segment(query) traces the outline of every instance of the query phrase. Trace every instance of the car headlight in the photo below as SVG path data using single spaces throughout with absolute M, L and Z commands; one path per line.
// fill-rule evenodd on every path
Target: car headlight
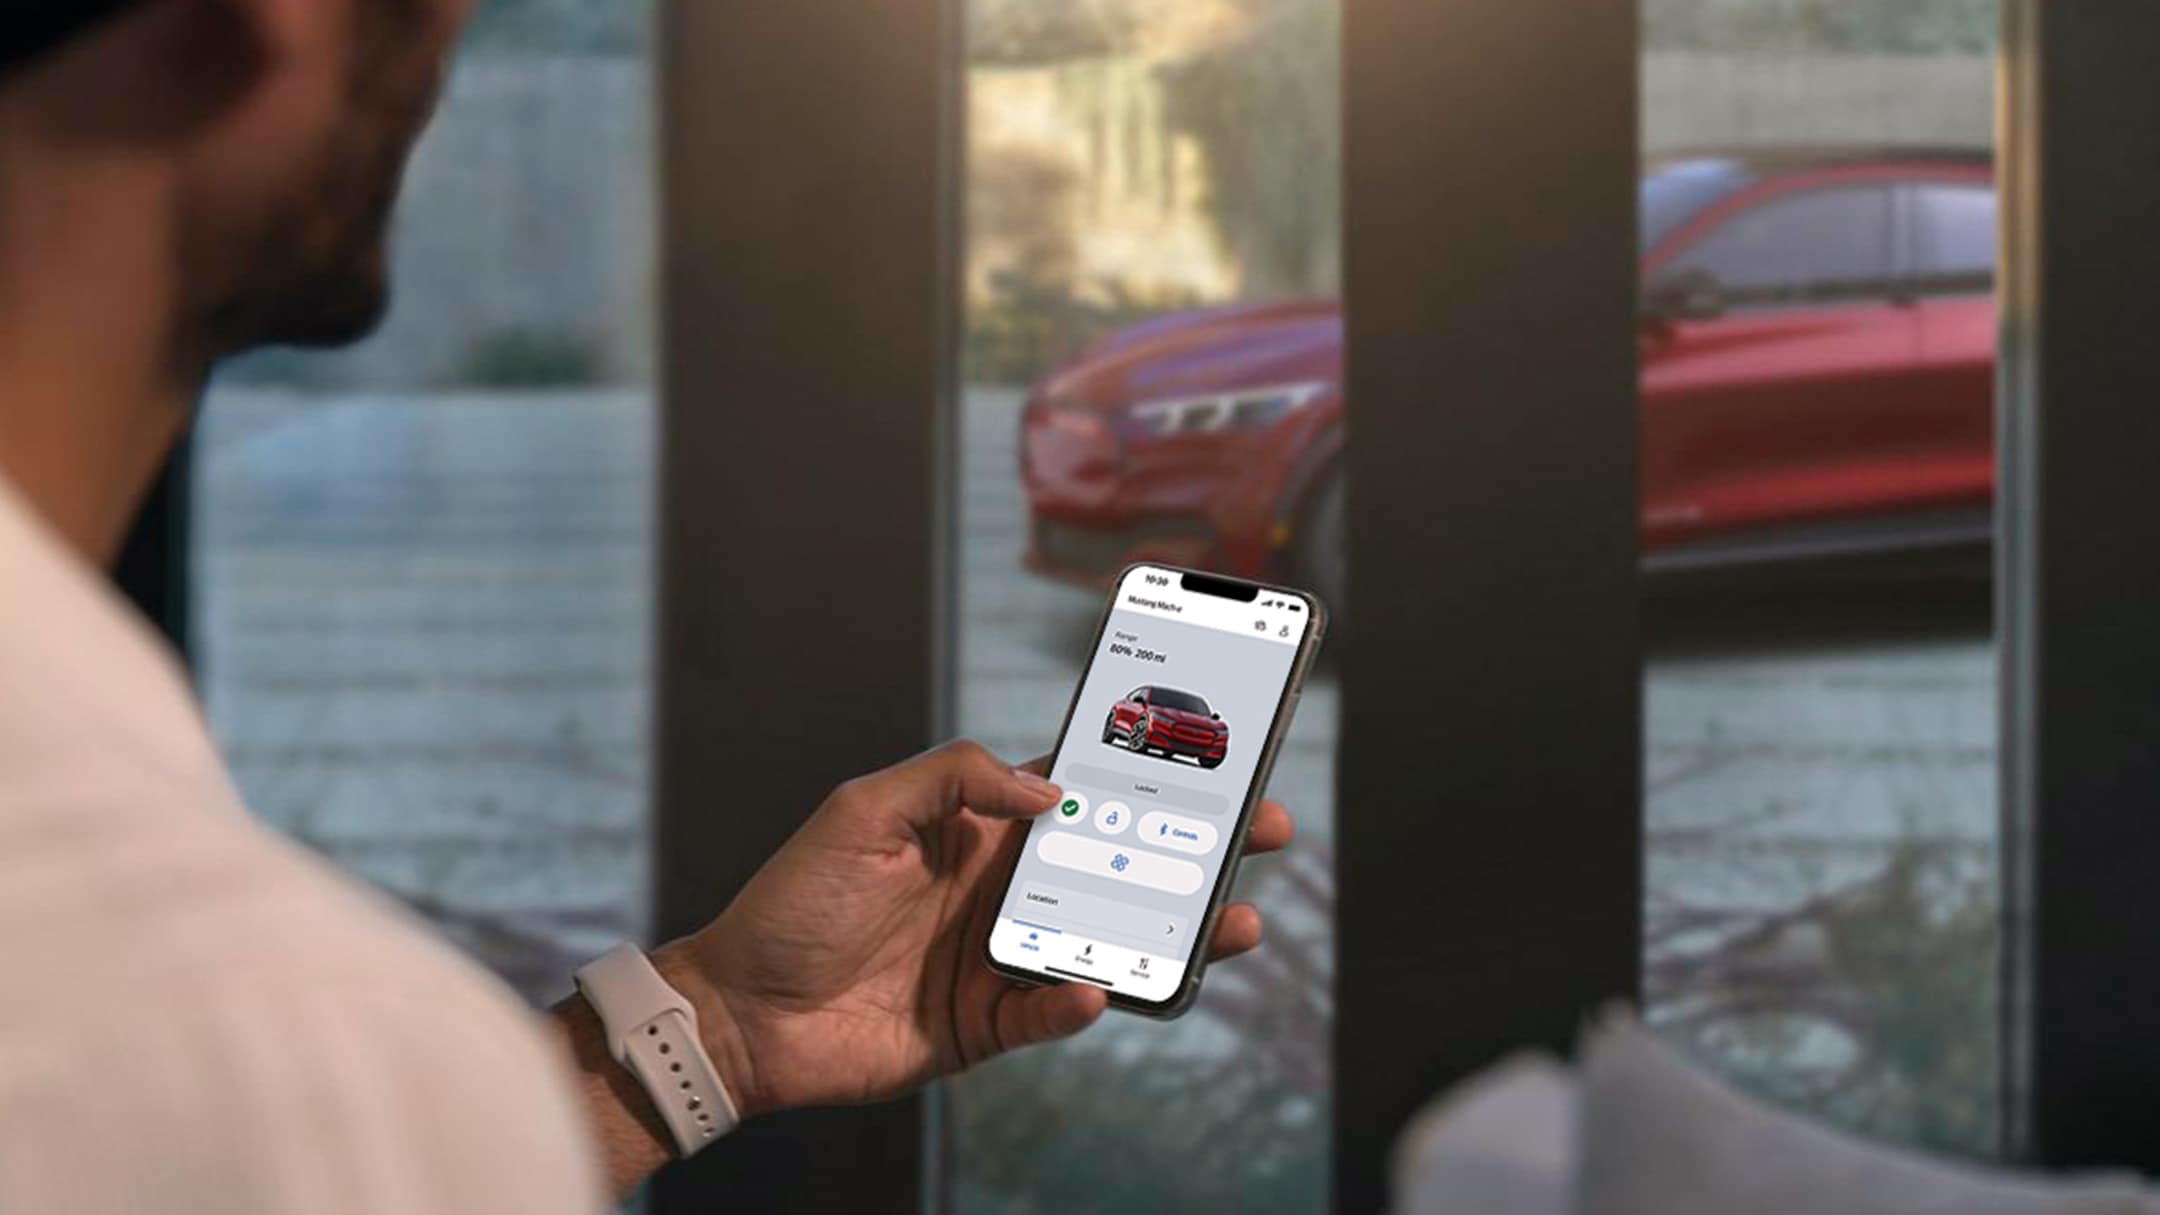
M 1325 395 L 1332 385 L 1326 382 L 1304 382 L 1145 402 L 1133 407 L 1130 414 L 1151 435 L 1194 434 L 1261 427 Z

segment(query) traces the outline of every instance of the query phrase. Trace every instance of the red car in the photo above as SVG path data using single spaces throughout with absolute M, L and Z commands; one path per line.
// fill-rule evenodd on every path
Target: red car
M 1807 149 L 1677 154 L 1648 164 L 1641 185 L 1641 537 L 1648 567 L 1661 568 L 1985 540 L 1992 489 L 1995 206 L 1991 161 L 1983 151 Z M 1316 299 L 1170 315 L 1102 339 L 1036 387 L 1022 413 L 1021 473 L 1031 512 L 1027 563 L 1040 573 L 1097 584 L 1132 560 L 1156 560 L 1303 583 L 1339 604 L 1343 591 L 1342 320 L 1337 303 Z
M 1221 764 L 1227 751 L 1229 728 L 1201 696 L 1176 689 L 1142 685 L 1111 706 L 1103 728 L 1101 741 L 1136 753 L 1195 759 L 1202 768 L 1213 769 Z

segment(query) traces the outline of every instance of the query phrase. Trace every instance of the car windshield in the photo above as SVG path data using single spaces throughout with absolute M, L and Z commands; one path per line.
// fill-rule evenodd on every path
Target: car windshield
M 1197 696 L 1174 689 L 1156 688 L 1149 694 L 1149 703 L 1155 706 L 1205 715 L 1211 712 L 1206 702 Z
M 1692 158 L 1651 165 L 1640 183 L 1640 251 L 1646 252 L 1719 199 L 1749 183 L 1754 176 L 1742 162 L 1727 158 Z

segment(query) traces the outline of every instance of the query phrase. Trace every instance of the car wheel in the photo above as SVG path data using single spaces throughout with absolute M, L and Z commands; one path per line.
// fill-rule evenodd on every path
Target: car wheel
M 1220 766 L 1223 761 L 1219 756 L 1214 758 L 1202 758 L 1199 762 L 1201 767 L 1205 769 L 1214 769 Z
M 1128 748 L 1135 753 L 1145 753 L 1147 749 L 1146 737 L 1147 733 L 1147 721 L 1143 719 L 1133 725 L 1127 739 Z
M 1106 720 L 1101 733 L 1100 741 L 1104 743 L 1113 743 L 1115 735 L 1115 716 L 1113 712 Z
M 1301 532 L 1293 549 L 1297 577 L 1322 600 L 1327 609 L 1329 633 L 1338 639 L 1347 632 L 1347 509 L 1345 477 L 1339 468 L 1330 472 L 1311 496 Z

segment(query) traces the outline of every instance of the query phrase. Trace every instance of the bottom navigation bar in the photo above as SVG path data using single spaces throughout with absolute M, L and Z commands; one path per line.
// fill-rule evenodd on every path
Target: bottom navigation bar
M 1183 961 L 1116 945 L 1042 923 L 1001 916 L 993 929 L 991 944 L 992 954 L 1005 963 L 1089 983 L 1153 1001 L 1165 1000 L 1177 992 L 1183 977 Z

